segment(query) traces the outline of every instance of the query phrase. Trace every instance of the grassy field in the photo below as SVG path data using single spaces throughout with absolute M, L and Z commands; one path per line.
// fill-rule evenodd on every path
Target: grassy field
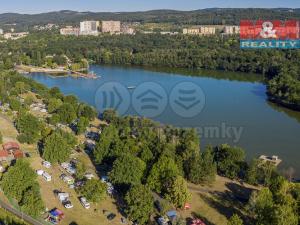
M 48 172 L 52 177 L 52 181 L 47 182 L 41 177 L 37 178 L 40 185 L 42 197 L 45 204 L 46 208 L 50 209 L 57 208 L 63 211 L 65 215 L 65 217 L 61 224 L 66 225 L 76 222 L 75 223 L 79 225 L 106 224 L 120 224 L 121 215 L 118 212 L 114 199 L 108 197 L 103 201 L 99 204 L 91 204 L 91 208 L 87 209 L 83 208 L 78 199 L 79 195 L 78 196 L 74 189 L 70 189 L 67 184 L 66 184 L 59 178 L 60 174 L 64 173 L 63 169 L 59 166 L 55 165 L 49 169 L 44 168 L 41 164 L 42 160 L 38 157 L 34 157 L 36 158 L 32 158 L 32 166 L 35 170 L 42 169 Z M 58 200 L 52 191 L 57 190 L 64 192 L 70 193 L 70 199 L 75 208 L 69 209 L 65 209 Z M 108 222 L 108 221 L 101 211 L 107 210 L 116 214 L 117 216 L 112 222 Z
M 245 222 L 245 224 L 251 224 L 251 222 L 246 215 L 245 209 L 245 205 L 252 191 L 258 188 L 253 186 L 228 179 L 223 177 L 217 176 L 215 182 L 211 185 L 199 185 L 189 184 L 189 189 L 192 195 L 191 202 L 192 207 L 190 211 L 185 211 L 181 213 L 182 217 L 188 219 L 195 217 L 201 218 L 207 225 L 217 224 L 215 225 L 226 225 L 229 217 L 230 217 L 235 213 L 239 215 Z

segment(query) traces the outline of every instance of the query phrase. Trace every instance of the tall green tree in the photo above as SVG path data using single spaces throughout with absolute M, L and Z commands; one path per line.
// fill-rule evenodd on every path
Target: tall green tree
M 86 184 L 82 187 L 79 190 L 79 191 L 82 195 L 82 196 L 86 197 L 88 201 L 95 203 L 98 203 L 104 199 L 106 195 L 106 188 L 107 190 L 106 184 L 101 182 L 100 180 L 92 179 L 91 180 L 87 180 Z
M 208 149 L 200 155 L 194 157 L 189 160 L 188 168 L 189 168 L 187 176 L 188 180 L 195 184 L 208 183 L 212 183 L 215 179 L 217 171 L 216 165 L 214 161 L 213 156 L 211 149 Z
M 44 144 L 43 153 L 42 155 L 44 159 L 52 163 L 56 163 L 57 162 L 61 163 L 66 161 L 70 156 L 72 147 L 74 147 L 70 142 L 69 135 L 64 135 L 60 132 L 58 131 L 54 131 L 51 135 L 46 138 Z
M 165 188 L 164 195 L 166 199 L 173 203 L 176 208 L 183 208 L 185 204 L 186 203 L 190 200 L 191 196 L 191 195 L 188 190 L 187 183 L 184 178 L 180 176 L 177 176 L 172 178 L 164 185 L 166 186 Z
M 99 142 L 97 142 L 95 149 L 93 153 L 95 160 L 98 163 L 102 163 L 103 159 L 112 154 L 111 153 L 112 147 L 118 138 L 118 131 L 115 126 L 111 125 L 110 125 L 106 127 L 105 127 L 102 132 L 101 135 Z
M 224 145 L 217 146 L 214 150 L 213 155 L 214 153 L 214 161 L 216 162 L 217 166 L 218 173 L 227 177 L 232 178 L 237 178 L 239 174 L 243 167 L 245 157 L 245 153 L 243 149 L 236 147 L 232 147 L 226 144 L 222 144 Z
M 125 211 L 131 221 L 136 221 L 140 224 L 146 224 L 149 219 L 151 214 L 153 210 L 153 205 L 154 203 L 152 193 L 149 188 L 143 185 L 139 184 L 140 185 L 136 185 L 132 186 L 128 192 L 125 197 L 126 206 Z
M 161 156 L 158 160 L 152 167 L 147 178 L 147 184 L 151 189 L 156 191 L 161 194 L 165 182 L 174 177 L 181 174 L 174 160 L 173 159 L 166 156 Z
M 128 184 L 133 185 L 140 184 L 144 174 L 146 168 L 146 164 L 140 159 L 139 158 L 129 154 L 123 154 L 123 155 L 117 158 L 113 164 L 113 166 L 112 170 L 109 174 L 110 180 L 115 184 Z
M 59 116 L 62 123 L 71 124 L 77 117 L 76 112 L 73 105 L 69 103 L 65 103 L 59 107 L 57 111 L 57 113 Z
M 41 136 L 42 124 L 36 117 L 29 113 L 21 113 L 18 117 L 16 121 L 16 125 L 18 132 L 19 130 L 20 135 L 18 136 L 18 140 L 21 142 L 25 143 L 32 144 L 39 140 L 39 139 Z

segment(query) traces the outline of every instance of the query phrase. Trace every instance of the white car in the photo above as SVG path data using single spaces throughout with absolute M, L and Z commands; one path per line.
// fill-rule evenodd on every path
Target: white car
M 36 173 L 40 176 L 42 176 L 44 172 L 43 170 L 36 170 Z
M 90 180 L 94 178 L 94 175 L 91 173 L 87 173 L 83 176 L 87 179 Z
M 66 209 L 70 209 L 74 207 L 70 201 L 68 200 L 67 200 L 63 202 L 63 204 Z
M 63 163 L 61 163 L 61 167 L 64 169 L 66 169 L 72 166 L 70 165 L 72 164 L 65 162 Z
M 51 167 L 51 163 L 47 161 L 43 161 L 42 165 L 47 168 L 50 168 Z
M 84 208 L 89 209 L 90 208 L 90 204 L 85 197 L 80 197 L 80 202 Z

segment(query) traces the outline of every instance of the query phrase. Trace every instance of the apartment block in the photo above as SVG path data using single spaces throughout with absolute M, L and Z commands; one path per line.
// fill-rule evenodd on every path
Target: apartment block
M 70 35 L 79 36 L 80 32 L 80 28 L 75 28 L 71 26 L 67 26 L 67 27 L 60 29 L 60 34 L 63 35 Z
M 231 35 L 235 34 L 239 34 L 240 32 L 240 27 L 238 26 L 225 26 L 223 32 L 225 34 Z
M 202 26 L 204 27 L 200 27 L 200 34 L 203 35 L 212 35 L 216 34 L 216 28 L 214 27 L 210 27 Z
M 194 28 L 184 28 L 183 30 L 183 34 L 196 35 L 212 35 L 216 34 L 216 27 L 210 26 L 200 26 L 202 27 Z
M 6 39 L 16 40 L 27 36 L 29 33 L 27 32 L 22 32 L 18 33 L 5 33 L 3 37 Z
M 82 21 L 84 22 L 80 22 L 80 35 L 98 35 L 99 33 L 99 23 L 100 25 L 99 21 Z
M 3 35 L 4 33 L 3 29 L 0 29 L 0 35 Z
M 101 24 L 101 32 L 106 33 L 120 33 L 121 31 L 121 22 L 119 21 L 102 21 Z

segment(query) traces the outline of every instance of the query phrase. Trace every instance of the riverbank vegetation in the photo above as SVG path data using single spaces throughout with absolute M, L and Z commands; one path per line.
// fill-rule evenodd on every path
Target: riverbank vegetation
M 277 102 L 294 109 L 299 109 L 300 101 L 300 89 L 299 80 L 300 68 L 298 63 L 300 56 L 299 50 L 278 50 L 274 49 L 256 50 L 241 50 L 239 46 L 239 41 L 237 37 L 221 37 L 219 36 L 205 37 L 182 35 L 138 34 L 134 36 L 126 35 L 115 36 L 105 35 L 98 37 L 68 37 L 60 36 L 54 33 L 34 33 L 26 38 L 13 42 L 9 42 L 0 44 L 2 51 L 0 58 L 0 66 L 7 69 L 13 67 L 14 63 L 23 64 L 42 65 L 49 60 L 55 64 L 61 64 L 64 60 L 65 55 L 69 60 L 81 63 L 83 58 L 87 59 L 94 63 L 103 64 L 129 65 L 163 67 L 216 70 L 232 71 L 247 73 L 255 73 L 260 74 L 267 84 L 270 100 Z M 72 66 L 77 68 L 77 63 Z M 52 58 L 46 58 L 49 54 Z

